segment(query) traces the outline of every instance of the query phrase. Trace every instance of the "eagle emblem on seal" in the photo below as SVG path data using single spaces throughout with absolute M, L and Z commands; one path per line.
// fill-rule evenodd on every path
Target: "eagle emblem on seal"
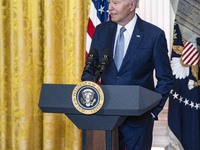
M 95 92 L 93 90 L 89 89 L 86 89 L 82 91 L 81 94 L 82 94 L 81 103 L 86 106 L 89 107 L 93 106 L 96 101 L 95 97 L 94 99 Z

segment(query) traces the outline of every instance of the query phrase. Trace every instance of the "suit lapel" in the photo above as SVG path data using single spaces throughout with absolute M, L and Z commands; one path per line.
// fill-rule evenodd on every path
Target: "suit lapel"
M 117 28 L 117 24 L 115 23 L 116 24 L 111 24 L 113 25 L 109 27 L 108 36 L 109 37 L 111 38 L 107 39 L 108 44 L 109 46 L 108 47 L 112 50 L 112 54 L 113 54 L 114 48 L 115 39 Z
M 113 59 L 113 55 L 114 49 L 115 39 L 117 28 L 117 24 L 115 23 L 113 24 L 109 27 L 108 37 L 111 37 L 107 40 L 106 41 L 107 43 L 109 48 L 112 50 L 112 57 L 110 58 L 110 62 L 111 68 L 115 69 L 112 71 L 117 71 L 117 69 L 115 65 L 115 63 Z
M 130 60 L 136 51 L 137 49 L 137 48 L 139 45 L 144 35 L 143 30 L 142 24 L 142 20 L 139 17 L 139 15 L 136 23 L 135 28 L 132 35 L 127 51 L 125 56 L 123 60 L 123 62 L 121 68 L 122 69 L 126 64 L 127 63 L 129 62 L 129 58 Z

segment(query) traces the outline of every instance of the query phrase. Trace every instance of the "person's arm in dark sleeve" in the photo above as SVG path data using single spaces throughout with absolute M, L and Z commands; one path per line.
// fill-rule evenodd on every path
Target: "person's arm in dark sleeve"
M 162 96 L 162 98 L 160 102 L 152 111 L 152 115 L 156 121 L 158 119 L 158 115 L 162 110 L 164 106 L 169 95 L 171 89 L 173 85 L 173 79 L 172 72 L 170 64 L 170 62 L 168 54 L 167 44 L 164 32 L 162 31 L 160 35 L 158 36 L 155 45 L 154 52 L 153 56 L 154 54 L 153 60 L 154 58 L 155 71 L 157 80 L 157 84 L 155 90 L 157 92 L 161 94 Z

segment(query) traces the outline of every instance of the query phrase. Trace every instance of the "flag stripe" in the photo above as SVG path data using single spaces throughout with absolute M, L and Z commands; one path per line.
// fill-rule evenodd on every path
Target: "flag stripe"
M 101 23 L 100 18 L 99 20 L 97 13 L 98 15 L 98 13 L 97 9 L 96 9 L 94 4 L 92 0 L 91 2 L 90 11 L 90 18 L 92 21 L 95 27 L 99 24 Z
M 192 56 L 193 58 L 195 54 L 193 53 L 195 53 L 194 49 L 195 51 L 194 47 L 193 49 L 191 49 L 189 54 L 187 55 L 186 55 L 185 59 L 183 59 L 186 64 L 188 64 L 192 58 Z
M 191 61 L 192 61 L 191 65 L 196 65 L 197 64 L 199 60 L 199 56 L 198 52 L 195 53 L 198 54 L 194 56 Z
M 86 56 L 87 58 L 87 53 L 89 53 L 89 51 L 91 43 L 94 33 L 96 26 L 102 22 L 103 22 L 107 21 L 108 11 L 107 12 L 108 6 L 108 1 L 106 0 L 97 1 L 95 0 L 91 0 L 90 11 L 88 22 L 87 32 L 86 39 Z
M 191 53 L 192 49 L 192 45 L 191 44 L 189 45 L 188 46 L 184 48 L 183 55 L 185 57 Z
M 95 30 L 95 26 L 94 26 L 92 21 L 89 17 L 88 24 L 88 28 L 87 33 L 89 34 L 90 38 L 92 38 Z

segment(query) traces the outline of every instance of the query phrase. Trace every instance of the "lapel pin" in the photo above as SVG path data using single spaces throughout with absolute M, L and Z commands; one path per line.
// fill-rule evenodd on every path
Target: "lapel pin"
M 139 38 L 140 36 L 141 35 L 137 35 L 135 36 Z

